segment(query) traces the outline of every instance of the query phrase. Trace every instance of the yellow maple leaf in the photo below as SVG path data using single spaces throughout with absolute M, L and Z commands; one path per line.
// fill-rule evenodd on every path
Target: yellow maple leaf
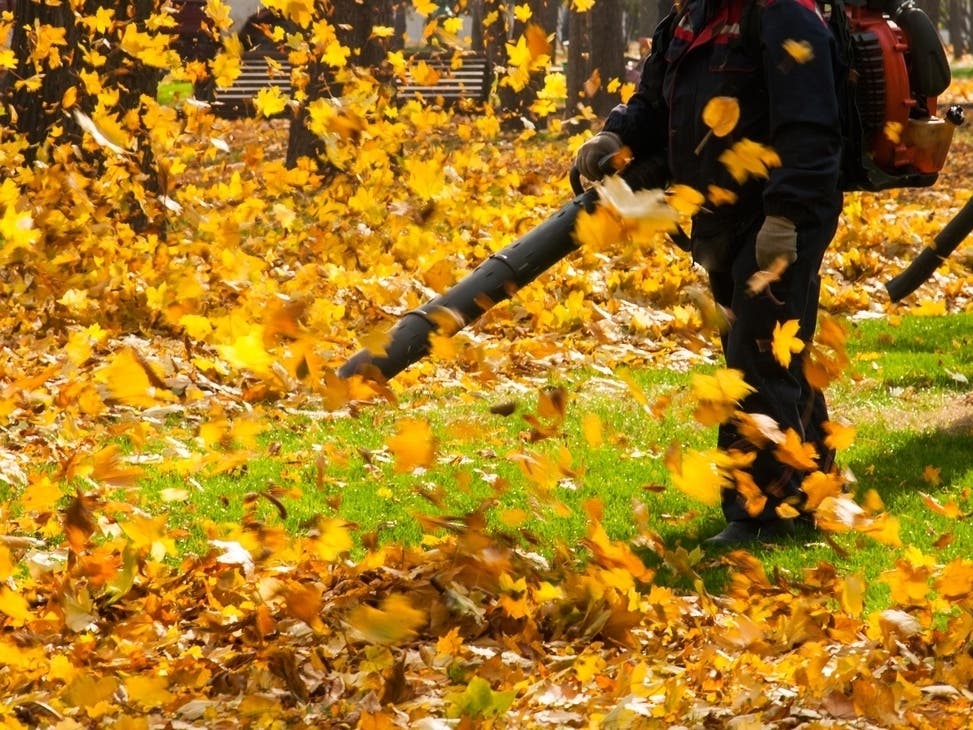
M 903 126 L 900 122 L 892 121 L 887 121 L 883 128 L 883 134 L 888 140 L 894 144 L 899 144 L 901 141 Z
M 722 187 L 710 184 L 707 190 L 707 199 L 714 205 L 734 204 L 738 198 L 737 193 Z
M 120 45 L 124 52 L 148 66 L 161 69 L 168 68 L 173 65 L 176 59 L 175 51 L 169 49 L 169 38 L 167 34 L 157 34 L 140 31 L 136 23 L 126 23 Z
M 453 657 L 459 655 L 462 650 L 464 642 L 457 626 L 454 626 L 445 634 L 439 637 L 436 643 L 436 658 Z
M 942 573 L 936 580 L 935 587 L 942 596 L 948 600 L 958 601 L 969 598 L 973 589 L 973 560 L 959 558 L 951 561 L 944 567 Z
M 738 495 L 743 504 L 745 509 L 749 515 L 756 516 L 762 513 L 766 505 L 767 500 L 767 496 L 756 484 L 752 476 L 748 471 L 733 471 L 733 482 Z
M 413 192 L 424 200 L 430 200 L 436 198 L 444 192 L 446 184 L 442 167 L 439 159 L 425 159 L 409 158 L 403 163 L 407 174 L 406 183 Z
M 7 616 L 10 624 L 14 626 L 21 626 L 29 619 L 32 613 L 30 605 L 26 598 L 20 593 L 12 589 L 5 584 L 0 587 L 0 614 Z
M 867 582 L 862 572 L 847 576 L 840 580 L 839 602 L 842 608 L 849 615 L 857 617 L 861 615 L 864 608 L 864 597 L 867 586 Z
M 343 45 L 336 40 L 327 44 L 321 59 L 331 67 L 338 68 L 344 68 L 347 64 L 347 60 L 351 53 L 351 49 Z
M 950 519 L 956 519 L 965 516 L 957 503 L 953 500 L 949 501 L 946 505 L 941 504 L 936 498 L 920 491 L 920 495 L 925 505 L 934 512 Z
M 619 221 L 611 212 L 602 206 L 598 206 L 590 213 L 582 209 L 578 214 L 573 234 L 578 244 L 595 252 L 606 250 L 617 244 L 623 238 L 623 230 Z
M 261 115 L 268 118 L 276 116 L 286 109 L 289 99 L 283 92 L 280 86 L 270 85 L 260 89 L 253 101 L 255 110 Z
M 883 544 L 895 547 L 899 547 L 903 545 L 900 535 L 900 522 L 898 518 L 892 515 L 886 514 L 882 514 L 874 518 L 865 525 L 860 528 L 860 531 L 877 541 Z
M 420 467 L 428 467 L 434 462 L 436 450 L 435 438 L 430 424 L 426 420 L 407 418 L 399 421 L 396 425 L 396 434 L 388 440 L 387 445 L 389 449 L 395 457 L 395 466 L 397 472 L 409 472 Z
M 691 216 L 695 215 L 699 210 L 705 201 L 704 195 L 700 192 L 689 186 L 680 184 L 676 184 L 667 189 L 666 194 L 666 198 L 669 205 L 682 215 Z
M 731 148 L 724 150 L 719 159 L 737 182 L 742 184 L 751 176 L 762 178 L 768 177 L 770 168 L 780 166 L 781 162 L 779 156 L 773 149 L 752 140 L 744 139 L 735 143 Z
M 800 328 L 800 322 L 795 319 L 782 323 L 776 322 L 773 333 L 771 350 L 776 360 L 784 367 L 789 367 L 792 359 L 792 354 L 800 353 L 805 348 L 805 342 L 798 337 L 798 332 Z
M 158 387 L 159 379 L 132 349 L 127 348 L 111 355 L 106 364 L 96 372 L 96 378 L 108 391 L 109 398 L 126 405 L 142 408 L 149 408 L 158 405 L 162 402 L 173 402 L 177 400 L 174 394 L 167 390 Z
M 437 11 L 438 7 L 434 0 L 412 0 L 412 5 L 418 15 L 423 16 L 427 16 L 431 15 Z
M 421 60 L 409 68 L 409 73 L 414 83 L 420 86 L 433 86 L 439 81 L 441 74 L 435 68 L 424 61 Z
M 315 533 L 311 539 L 314 553 L 319 558 L 327 562 L 334 562 L 354 547 L 354 541 L 350 530 L 351 524 L 339 518 L 327 517 L 319 517 L 315 527 Z
M 580 13 L 586 12 L 592 8 L 595 4 L 595 0 L 571 0 L 571 7 L 576 11 Z
M 775 454 L 777 459 L 783 463 L 803 471 L 813 471 L 816 467 L 817 451 L 813 444 L 803 442 L 797 432 L 793 429 L 786 429 L 785 434 L 785 440 L 776 447 Z
M 82 24 L 91 32 L 100 34 L 104 34 L 113 26 L 114 8 L 98 7 L 93 15 L 89 15 L 81 18 Z
M 266 350 L 264 344 L 264 326 L 252 326 L 245 334 L 238 337 L 230 344 L 217 345 L 216 349 L 223 358 L 232 366 L 239 369 L 247 369 L 261 377 L 269 376 L 274 359 Z
M 31 28 L 32 32 L 30 57 L 37 68 L 56 68 L 61 66 L 63 61 L 59 49 L 68 45 L 66 36 L 67 28 L 38 22 Z
M 815 470 L 806 476 L 802 482 L 801 489 L 807 496 L 804 508 L 808 511 L 814 511 L 826 498 L 840 496 L 842 488 L 842 483 L 838 475 L 825 473 L 819 470 Z
M 941 482 L 941 469 L 927 464 L 924 468 L 922 476 L 923 481 L 933 486 L 938 486 Z
M 0 219 L 0 241 L 3 241 L 3 258 L 7 260 L 16 249 L 29 249 L 41 240 L 41 232 L 34 227 L 34 220 L 29 210 L 19 212 L 13 203 L 5 206 L 3 215 Z
M 737 403 L 754 390 L 750 385 L 744 382 L 742 371 L 731 369 L 718 370 L 714 375 L 695 374 L 691 381 L 694 394 L 698 401 L 694 411 L 694 416 L 699 423 L 706 426 L 718 425 L 727 422 L 737 411 Z
M 601 418 L 596 413 L 586 413 L 582 419 L 582 432 L 586 442 L 591 448 L 599 448 L 604 442 L 603 426 Z
M 149 674 L 133 675 L 125 680 L 126 695 L 129 700 L 144 709 L 152 709 L 166 704 L 175 696 L 168 690 L 169 676 L 157 676 Z
M 362 605 L 352 610 L 347 619 L 347 623 L 359 639 L 371 644 L 386 646 L 393 646 L 401 644 L 413 638 L 419 628 L 426 620 L 426 613 L 420 609 L 415 608 L 407 597 L 400 594 L 392 594 L 385 598 L 379 607 Z
M 516 20 L 522 23 L 526 23 L 532 16 L 532 11 L 530 5 L 526 3 L 520 5 L 516 5 L 514 9 L 514 15 Z

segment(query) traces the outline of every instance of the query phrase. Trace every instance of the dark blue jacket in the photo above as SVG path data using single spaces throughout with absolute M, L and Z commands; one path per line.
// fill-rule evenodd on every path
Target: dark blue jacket
M 607 117 L 604 130 L 616 132 L 637 156 L 665 156 L 672 182 L 689 185 L 706 195 L 712 184 L 738 194 L 735 204 L 707 205 L 694 219 L 694 231 L 703 233 L 769 215 L 785 216 L 801 227 L 833 222 L 841 210 L 841 195 L 838 189 L 842 143 L 841 127 L 835 81 L 839 64 L 831 31 L 812 0 L 768 0 L 758 9 L 754 0 L 685 0 L 680 10 L 674 10 L 658 27 L 636 94 Z M 768 179 L 751 179 L 740 185 L 719 158 L 730 146 L 746 138 L 770 147 L 779 155 L 781 165 L 770 170 Z M 737 98 L 741 119 L 728 137 L 711 137 L 699 148 L 708 130 L 701 117 L 707 101 L 718 96 Z M 788 52 L 788 42 L 800 44 L 811 54 Z

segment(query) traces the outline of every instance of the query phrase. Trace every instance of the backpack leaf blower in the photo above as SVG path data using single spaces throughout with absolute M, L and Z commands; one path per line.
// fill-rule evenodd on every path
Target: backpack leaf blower
M 843 189 L 875 191 L 905 187 L 926 187 L 935 183 L 944 165 L 955 129 L 965 121 L 962 106 L 951 105 L 941 117 L 937 115 L 937 97 L 949 87 L 951 75 L 945 50 L 935 25 L 913 0 L 847 0 L 844 9 L 830 18 L 832 29 L 847 58 L 850 74 L 838 87 L 843 96 L 846 149 L 843 164 Z M 973 230 L 973 201 L 969 201 L 936 237 L 933 245 L 924 249 L 904 271 L 885 284 L 891 300 L 896 303 L 918 288 Z M 839 0 L 832 11 L 843 9 Z

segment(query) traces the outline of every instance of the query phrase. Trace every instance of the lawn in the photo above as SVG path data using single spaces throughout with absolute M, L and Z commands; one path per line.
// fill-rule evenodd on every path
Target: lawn
M 699 549 L 701 540 L 721 528 L 719 509 L 696 502 L 672 487 L 663 456 L 674 442 L 686 448 L 708 448 L 715 434 L 693 423 L 690 381 L 694 373 L 713 370 L 703 363 L 686 372 L 659 367 L 612 373 L 589 369 L 553 370 L 529 386 L 519 383 L 481 392 L 456 390 L 402 392 L 399 404 L 375 403 L 347 412 L 277 417 L 243 467 L 216 476 L 194 475 L 188 499 L 165 502 L 165 494 L 185 494 L 187 482 L 183 473 L 158 470 L 140 489 L 143 505 L 165 504 L 171 525 L 187 530 L 186 550 L 202 551 L 219 524 L 237 522 L 248 509 L 292 532 L 305 531 L 318 515 L 336 516 L 353 524 L 358 556 L 365 546 L 392 543 L 414 544 L 444 533 L 444 526 L 482 507 L 494 532 L 510 534 L 525 547 L 550 555 L 555 545 L 577 545 L 589 527 L 586 505 L 596 499 L 603 504 L 603 524 L 612 539 L 639 541 L 639 518 L 671 549 L 685 548 L 712 591 L 721 591 L 726 574 L 719 551 Z M 824 562 L 844 573 L 864 575 L 875 601 L 888 597 L 880 579 L 909 548 L 943 561 L 973 553 L 973 527 L 968 521 L 949 517 L 946 504 L 967 515 L 973 508 L 973 461 L 970 457 L 973 403 L 968 381 L 973 375 L 973 314 L 936 317 L 904 317 L 893 325 L 884 320 L 845 321 L 851 367 L 829 393 L 833 417 L 857 428 L 853 444 L 838 459 L 858 502 L 880 504 L 900 522 L 903 547 L 891 547 L 860 534 L 811 533 L 777 547 L 755 546 L 754 551 L 770 570 L 796 578 Z M 397 432 L 426 423 L 436 444 L 437 461 L 429 468 L 398 470 L 394 442 Z M 657 556 L 647 552 L 642 557 L 660 570 L 661 581 L 685 585 Z M 564 399 L 563 418 L 552 407 L 551 392 Z

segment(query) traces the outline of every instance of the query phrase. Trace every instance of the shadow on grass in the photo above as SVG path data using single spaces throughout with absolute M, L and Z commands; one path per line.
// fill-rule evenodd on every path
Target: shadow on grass
M 902 542 L 945 561 L 973 554 L 973 522 L 941 515 L 924 502 L 923 493 L 944 504 L 954 500 L 963 514 L 973 512 L 973 404 L 957 410 L 957 417 L 940 427 L 921 431 L 894 431 L 881 424 L 869 428 L 843 465 L 858 478 L 854 490 L 859 501 L 868 490 L 876 490 L 888 512 L 900 520 Z M 884 570 L 892 567 L 900 551 L 857 534 L 824 536 L 807 527 L 799 530 L 796 536 L 777 545 L 753 544 L 745 547 L 763 563 L 769 575 L 779 569 L 796 576 L 823 563 L 832 563 L 840 569 L 865 572 L 873 580 Z M 723 559 L 731 549 L 707 546 L 703 540 L 724 527 L 719 515 L 703 517 L 686 527 L 664 526 L 658 530 L 670 555 L 667 561 L 648 550 L 638 552 L 643 561 L 657 572 L 656 582 L 678 590 L 695 591 L 693 573 L 680 568 L 690 564 L 708 592 L 719 595 L 727 589 L 731 571 Z

